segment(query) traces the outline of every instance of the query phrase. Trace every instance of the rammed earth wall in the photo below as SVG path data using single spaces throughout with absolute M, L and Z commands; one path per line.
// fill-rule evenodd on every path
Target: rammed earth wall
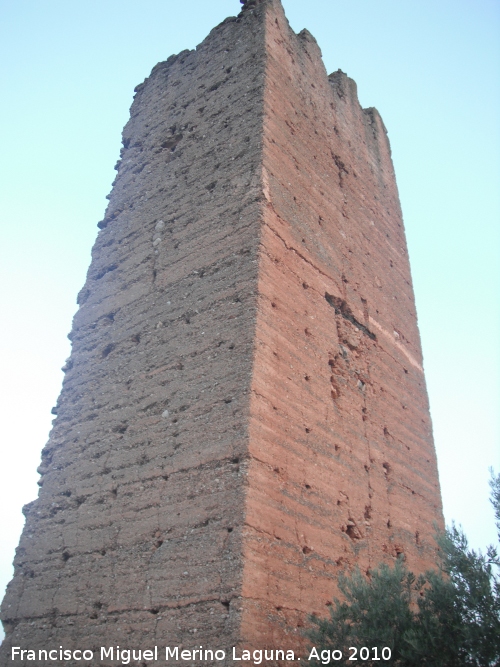
M 251 0 L 237 18 L 228 18 L 194 51 L 185 51 L 156 66 L 136 93 L 113 188 L 70 335 L 73 345 L 49 443 L 43 449 L 39 498 L 26 507 L 26 525 L 15 560 L 15 574 L 1 608 L 7 636 L 0 650 L 1 665 L 12 664 L 11 647 L 89 649 L 98 657 L 101 645 L 147 650 L 156 645 L 192 647 L 301 649 L 303 622 L 310 611 L 325 614 L 341 569 L 358 564 L 363 570 L 403 553 L 412 569 L 423 570 L 435 562 L 434 523 L 442 524 L 438 479 L 405 236 L 386 131 L 377 110 L 360 108 L 354 82 L 340 71 L 327 77 L 316 41 L 306 30 L 296 36 L 288 25 L 279 0 Z

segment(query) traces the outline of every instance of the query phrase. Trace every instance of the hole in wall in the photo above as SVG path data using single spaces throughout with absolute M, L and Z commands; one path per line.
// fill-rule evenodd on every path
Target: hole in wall
M 351 540 L 359 540 L 361 537 L 355 525 L 348 525 L 346 529 L 346 533 Z
M 101 354 L 102 358 L 106 358 L 115 348 L 116 347 L 114 343 L 110 343 L 104 347 L 102 352 Z

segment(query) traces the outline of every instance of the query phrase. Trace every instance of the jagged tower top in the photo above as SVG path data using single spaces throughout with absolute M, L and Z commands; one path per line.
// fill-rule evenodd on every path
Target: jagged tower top
M 265 4 L 263 3 L 267 1 L 265 0 L 240 0 L 240 2 L 243 6 L 242 8 L 243 10 L 252 8 L 260 4 Z

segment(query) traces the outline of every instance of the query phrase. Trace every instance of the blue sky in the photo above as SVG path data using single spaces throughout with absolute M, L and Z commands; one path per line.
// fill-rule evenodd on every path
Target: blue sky
M 446 519 L 462 523 L 474 546 L 483 547 L 496 538 L 488 498 L 488 466 L 500 469 L 499 426 L 499 392 L 500 50 L 500 3 L 496 0 L 358 0 L 348 3 L 332 0 L 282 0 L 289 19 L 296 32 L 306 26 L 319 42 L 328 72 L 341 68 L 357 81 L 361 105 L 378 107 L 389 131 L 409 245 Z M 56 401 L 62 379 L 60 369 L 70 350 L 67 336 L 76 307 L 76 294 L 83 284 L 98 221 L 102 218 L 134 89 L 158 61 L 200 42 L 217 23 L 240 10 L 238 0 L 193 0 L 180 4 L 171 0 L 87 0 L 84 4 L 66 0 L 0 0 L 0 64 L 2 148 L 0 162 L 0 313 L 2 456 L 0 495 L 0 592 L 11 576 L 11 562 L 22 525 L 21 505 L 37 497 L 36 467 L 51 424 L 50 410 Z

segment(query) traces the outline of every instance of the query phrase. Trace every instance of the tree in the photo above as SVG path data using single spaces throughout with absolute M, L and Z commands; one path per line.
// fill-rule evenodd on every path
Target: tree
M 375 567 L 368 579 L 357 570 L 350 575 L 340 574 L 338 584 L 345 600 L 334 600 L 328 619 L 310 617 L 313 625 L 307 634 L 316 650 L 309 664 L 314 665 L 327 664 L 327 651 L 342 651 L 342 660 L 335 659 L 335 664 L 385 665 L 399 667 L 500 667 L 500 559 L 497 547 L 489 546 L 484 554 L 471 549 L 462 530 L 453 525 L 437 538 L 440 549 L 439 568 L 416 578 L 399 559 L 392 568 L 385 564 Z M 500 475 L 491 474 L 491 501 L 494 507 L 498 539 L 500 544 Z M 348 659 L 353 652 L 350 648 L 368 647 L 370 657 L 362 662 L 359 653 L 357 662 Z M 372 660 L 381 657 L 381 647 L 389 647 L 392 656 L 387 660 Z

